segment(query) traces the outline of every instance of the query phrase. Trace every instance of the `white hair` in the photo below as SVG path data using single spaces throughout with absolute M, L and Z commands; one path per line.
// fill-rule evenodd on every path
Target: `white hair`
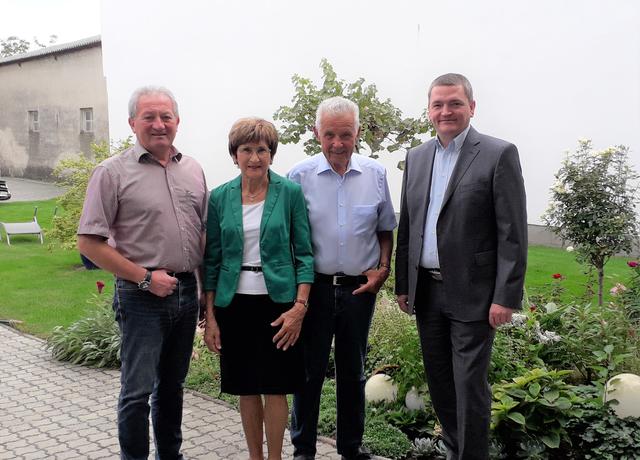
M 131 96 L 128 104 L 129 118 L 134 119 L 137 114 L 137 105 L 140 97 L 147 95 L 160 94 L 169 98 L 172 102 L 174 115 L 179 118 L 178 105 L 172 92 L 165 87 L 157 86 L 144 86 L 135 90 Z
M 317 108 L 315 125 L 317 130 L 320 130 L 320 122 L 322 115 L 329 114 L 337 114 L 352 113 L 354 117 L 354 125 L 357 132 L 359 125 L 359 106 L 352 101 L 340 96 L 336 96 L 323 100 Z

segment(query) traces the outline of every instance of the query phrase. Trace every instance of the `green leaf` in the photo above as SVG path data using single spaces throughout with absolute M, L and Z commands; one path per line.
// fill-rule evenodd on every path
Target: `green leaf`
M 540 438 L 544 444 L 553 449 L 558 448 L 560 445 L 560 436 L 558 432 L 556 431 L 552 431 L 540 437 Z
M 555 389 L 551 389 L 553 390 L 548 390 L 544 392 L 544 399 L 550 402 L 554 402 L 559 396 L 559 391 Z
M 508 414 L 508 418 L 517 423 L 524 426 L 526 422 L 525 418 L 521 413 L 517 412 L 512 412 Z
M 533 396 L 535 397 L 539 395 L 541 388 L 540 384 L 539 384 L 536 382 L 534 382 L 529 388 L 529 393 Z

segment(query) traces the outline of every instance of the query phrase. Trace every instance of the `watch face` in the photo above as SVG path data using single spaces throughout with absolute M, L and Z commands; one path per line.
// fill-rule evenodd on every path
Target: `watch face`
M 138 285 L 139 289 L 144 290 L 148 290 L 150 287 L 150 282 L 145 280 L 142 280 Z

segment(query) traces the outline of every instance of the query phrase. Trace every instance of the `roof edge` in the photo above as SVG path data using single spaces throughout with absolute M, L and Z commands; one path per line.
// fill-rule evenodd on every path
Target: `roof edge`
M 68 52 L 102 45 L 101 44 L 101 35 L 97 35 L 75 41 L 52 46 L 31 51 L 3 58 L 0 58 L 0 65 L 20 62 L 35 59 L 46 56 L 60 54 Z

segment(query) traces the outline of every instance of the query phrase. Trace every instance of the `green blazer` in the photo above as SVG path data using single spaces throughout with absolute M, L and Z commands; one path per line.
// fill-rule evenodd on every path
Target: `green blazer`
M 293 302 L 296 297 L 298 284 L 314 282 L 313 260 L 309 222 L 306 205 L 301 186 L 269 171 L 269 183 L 260 228 L 260 254 L 262 267 L 268 294 L 273 301 L 279 303 Z M 214 189 L 209 197 L 207 225 L 207 236 L 204 260 L 204 291 L 215 291 L 215 307 L 227 307 L 236 293 L 243 257 L 243 220 L 241 190 L 241 176 Z

